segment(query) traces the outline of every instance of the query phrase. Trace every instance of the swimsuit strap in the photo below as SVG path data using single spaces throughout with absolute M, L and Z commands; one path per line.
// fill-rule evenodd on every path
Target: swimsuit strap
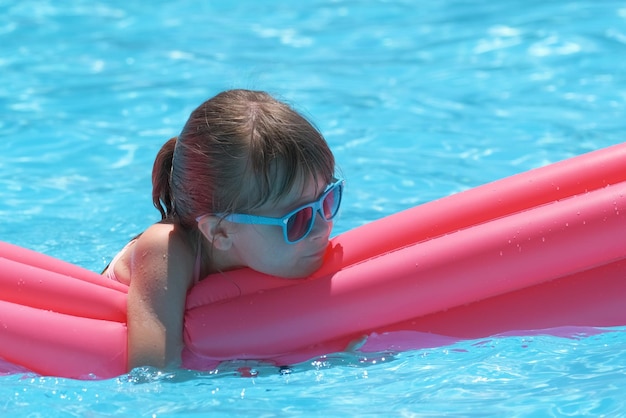
M 116 277 L 114 269 L 116 264 L 129 247 L 131 245 L 138 239 L 136 237 L 130 241 L 116 254 L 107 267 L 104 274 L 108 279 L 113 280 L 119 282 L 119 279 Z

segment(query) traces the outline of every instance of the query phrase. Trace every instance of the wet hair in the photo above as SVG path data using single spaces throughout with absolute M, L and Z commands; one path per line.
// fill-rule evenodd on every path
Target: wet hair
M 272 200 L 277 200 L 308 179 L 320 178 L 330 184 L 334 175 L 335 161 L 326 141 L 313 124 L 287 104 L 277 100 L 265 92 L 245 90 L 227 90 L 206 101 L 192 112 L 180 135 L 167 141 L 158 153 L 153 166 L 153 202 L 163 219 L 176 219 L 183 227 L 192 228 L 197 217 L 206 214 L 241 212 L 245 213 Z

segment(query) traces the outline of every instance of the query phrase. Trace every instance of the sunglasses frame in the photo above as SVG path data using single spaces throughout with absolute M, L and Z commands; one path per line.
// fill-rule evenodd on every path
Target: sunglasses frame
M 320 214 L 324 220 L 329 221 L 333 219 L 339 211 L 343 192 L 344 183 L 344 179 L 335 179 L 325 190 L 319 198 L 313 202 L 301 206 L 293 210 L 281 217 L 270 217 L 246 214 L 214 214 L 222 219 L 230 222 L 246 224 L 269 225 L 281 226 L 284 238 L 287 243 L 292 244 L 296 243 L 306 238 L 310 233 L 313 228 L 315 221 L 316 213 Z M 306 232 L 299 238 L 293 241 L 289 240 L 288 233 L 288 225 L 289 219 L 298 212 L 307 208 L 312 208 L 312 217 Z M 339 198 L 336 206 L 337 208 L 334 214 L 329 218 L 326 217 L 323 210 L 323 203 L 329 194 L 334 192 L 337 188 Z M 204 216 L 202 216 L 196 219 L 199 223 Z

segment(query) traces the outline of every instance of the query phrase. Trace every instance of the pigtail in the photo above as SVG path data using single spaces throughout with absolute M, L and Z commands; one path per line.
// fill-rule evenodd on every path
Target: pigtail
M 156 156 L 153 167 L 152 178 L 153 189 L 152 194 L 153 203 L 156 208 L 161 214 L 162 219 L 172 218 L 174 211 L 174 204 L 170 180 L 171 176 L 172 164 L 175 146 L 177 141 L 177 137 L 173 137 L 164 144 Z

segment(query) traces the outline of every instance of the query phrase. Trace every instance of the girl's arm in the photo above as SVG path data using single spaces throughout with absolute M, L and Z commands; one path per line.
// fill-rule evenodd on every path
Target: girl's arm
M 140 366 L 152 366 L 161 368 L 180 365 L 180 353 L 183 346 L 183 323 L 186 295 L 192 283 L 192 278 L 194 258 L 191 250 L 176 226 L 171 224 L 155 224 L 144 232 L 133 247 L 133 251 L 130 263 L 131 269 L 131 278 L 128 298 L 128 370 Z

